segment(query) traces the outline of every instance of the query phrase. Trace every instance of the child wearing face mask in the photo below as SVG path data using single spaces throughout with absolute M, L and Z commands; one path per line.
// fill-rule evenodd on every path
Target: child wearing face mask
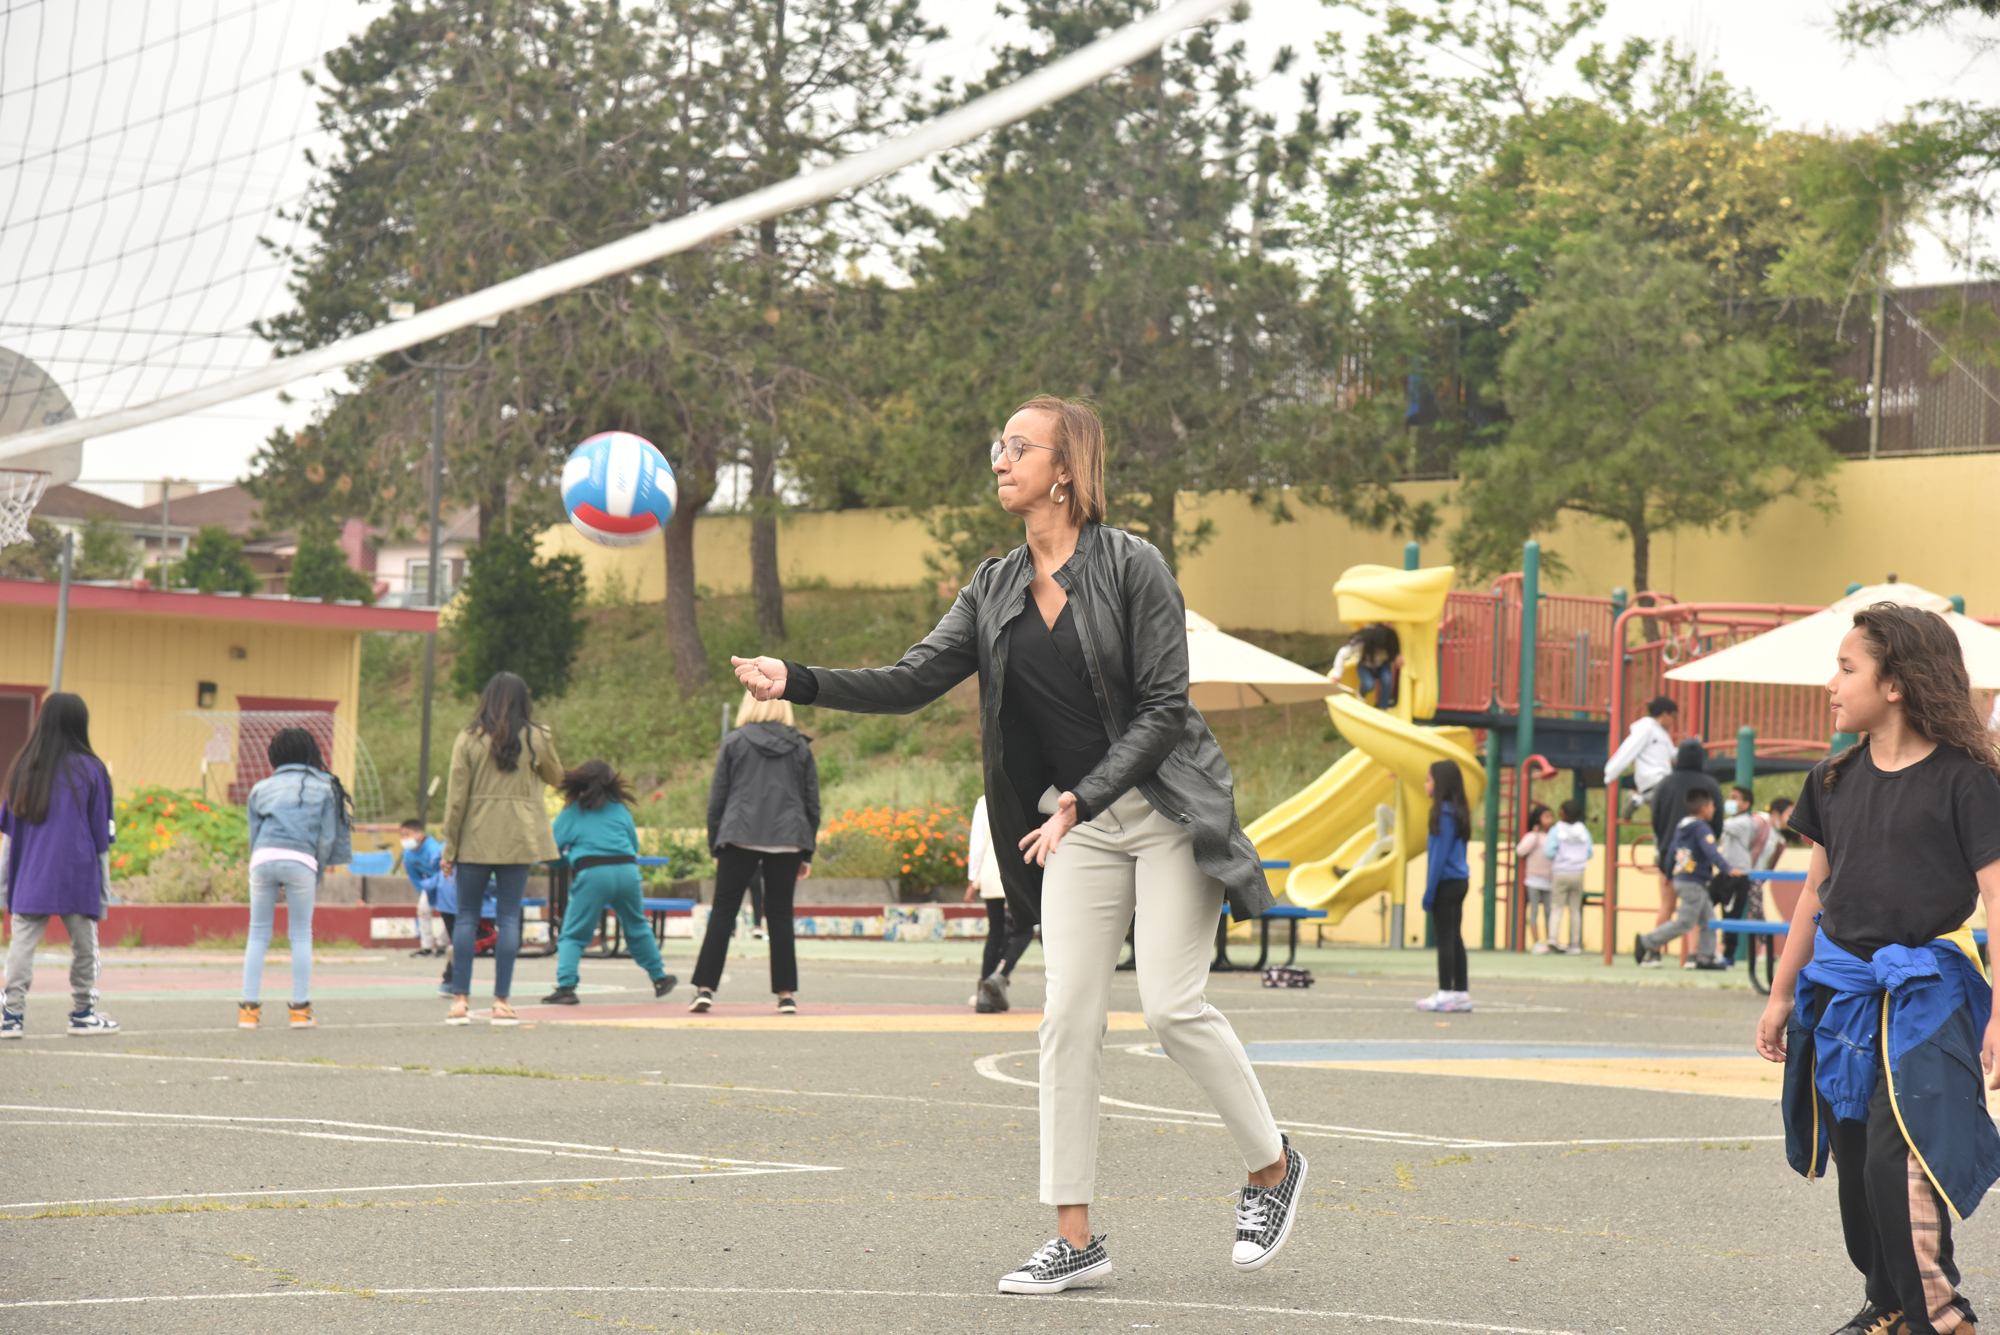
M 439 902 L 442 847 L 436 839 L 428 835 L 423 821 L 411 817 L 400 824 L 400 840 L 403 851 L 403 868 L 417 894 L 418 949 L 412 954 L 423 957 L 448 954 L 450 928 L 444 921 Z
M 1723 806 L 1722 830 L 1718 845 L 1729 870 L 1715 880 L 1710 892 L 1723 917 L 1732 919 L 1761 918 L 1763 913 L 1760 889 L 1746 874 L 1758 866 L 1758 855 L 1772 839 L 1768 818 L 1755 811 L 1753 795 L 1749 789 L 1740 785 L 1731 788 Z M 1720 962 L 1723 967 L 1734 967 L 1738 945 L 1737 934 L 1727 933 L 1722 936 Z

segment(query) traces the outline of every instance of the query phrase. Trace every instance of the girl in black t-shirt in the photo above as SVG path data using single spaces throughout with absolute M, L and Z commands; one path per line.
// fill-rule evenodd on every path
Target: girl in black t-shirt
M 1829 961 L 1868 961 L 1888 947 L 1922 950 L 1964 925 L 1983 898 L 1990 922 L 2000 923 L 2000 756 L 1975 707 L 1960 644 L 1951 626 L 1935 612 L 1878 602 L 1854 614 L 1829 685 L 1835 730 L 1859 734 L 1864 740 L 1813 769 L 1788 824 L 1813 843 L 1811 867 L 1755 1040 L 1760 1056 L 1783 1063 L 1799 975 L 1815 958 L 1816 929 L 1829 944 Z M 1971 1330 L 1973 1310 L 1957 1289 L 1948 1206 L 1898 1114 L 1897 1098 L 1912 1092 L 1885 1085 L 1879 1060 L 1865 1120 L 1844 1120 L 1832 1114 L 1823 1077 L 1804 1071 L 1787 1076 L 1810 1100 L 1809 1123 L 1824 1129 L 1839 1176 L 1839 1203 L 1849 1257 L 1866 1277 L 1866 1305 L 1834 1335 Z M 1979 1056 L 1988 1078 L 1999 1088 L 2000 1027 L 1988 1022 Z M 1841 998 L 1813 971 L 1814 1014 L 1799 1017 L 1809 1030 Z M 1969 968 L 1968 1014 L 1990 1011 L 1991 987 L 1977 968 Z M 1982 1120 L 1976 1083 L 1961 1106 Z M 1962 1142 L 1971 1146 L 1978 1128 L 1967 1123 Z M 1972 1204 L 1955 1199 L 1947 1204 L 1968 1214 Z

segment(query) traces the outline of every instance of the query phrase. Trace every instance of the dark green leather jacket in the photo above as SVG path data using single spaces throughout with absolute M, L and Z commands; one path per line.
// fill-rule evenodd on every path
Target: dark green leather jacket
M 1114 739 L 1106 756 L 1075 788 L 1080 820 L 1090 820 L 1135 786 L 1156 811 L 1190 829 L 1197 865 L 1222 883 L 1235 919 L 1255 917 L 1274 905 L 1257 853 L 1237 822 L 1230 768 L 1210 729 L 1188 700 L 1188 659 L 1184 600 L 1172 574 L 1154 546 L 1122 530 L 1086 523 L 1073 555 L 1053 576 L 1069 597 L 1107 735 Z M 982 564 L 933 632 L 890 667 L 857 670 L 789 665 L 786 699 L 855 713 L 911 713 L 976 673 L 979 681 L 984 776 L 995 847 L 1015 848 L 1040 817 L 1023 809 L 1005 772 L 999 719 L 1007 662 L 1003 629 L 1025 608 L 1034 568 L 1026 545 Z M 1013 857 L 999 862 L 1010 904 L 1029 921 L 1039 921 L 1040 870 Z

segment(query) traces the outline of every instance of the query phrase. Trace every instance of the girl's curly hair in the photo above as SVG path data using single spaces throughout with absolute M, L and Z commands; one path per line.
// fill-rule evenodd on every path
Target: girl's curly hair
M 634 792 L 626 780 L 603 759 L 593 759 L 566 771 L 559 787 L 567 802 L 589 811 L 600 810 L 612 799 L 628 805 L 635 801 Z
M 1853 625 L 1860 630 L 1881 679 L 1893 679 L 1901 689 L 1904 718 L 1912 728 L 1935 744 L 1965 753 L 2000 778 L 2000 750 L 1975 706 L 1961 644 L 1949 623 L 1935 612 L 1891 602 L 1879 602 L 1855 612 Z M 1853 745 L 1828 766 L 1824 782 L 1829 791 L 1862 748 Z

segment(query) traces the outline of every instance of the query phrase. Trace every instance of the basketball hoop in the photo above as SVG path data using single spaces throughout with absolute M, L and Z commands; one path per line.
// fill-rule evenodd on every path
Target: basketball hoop
M 29 535 L 29 519 L 50 480 L 50 473 L 38 470 L 0 468 L 0 547 L 25 542 Z

